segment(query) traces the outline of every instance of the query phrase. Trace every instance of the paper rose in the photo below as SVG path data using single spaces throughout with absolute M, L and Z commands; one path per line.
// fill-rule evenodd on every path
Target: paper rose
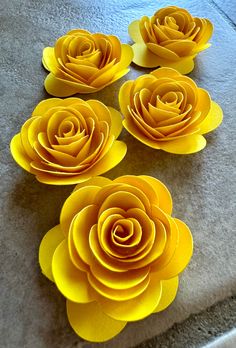
M 194 58 L 200 51 L 204 50 L 210 46 L 208 42 L 212 35 L 213 30 L 213 26 L 209 19 L 194 17 L 185 9 L 174 6 L 170 6 L 159 10 L 150 18 L 146 16 L 131 23 L 129 27 L 129 33 L 132 39 L 136 43 L 133 45 L 134 57 L 133 62 L 138 65 L 144 67 L 152 68 L 160 66 L 176 68 L 181 73 L 186 74 L 192 71 L 194 67 Z
M 129 71 L 128 67 L 132 61 L 133 55 L 132 48 L 126 44 L 122 44 L 116 36 L 98 33 L 92 34 L 86 30 L 76 29 L 69 32 L 57 40 L 54 47 L 46 47 L 43 52 L 42 62 L 44 66 L 50 73 L 46 78 L 44 83 L 46 91 L 53 96 L 62 97 L 66 97 L 78 93 L 91 93 L 102 89 L 108 85 L 119 79 Z
M 85 101 L 78 98 L 69 98 L 64 100 L 57 98 L 52 98 L 40 102 L 34 110 L 31 117 L 23 125 L 20 132 L 13 137 L 10 147 L 12 155 L 16 162 L 24 169 L 31 173 L 35 174 L 38 181 L 48 184 L 61 185 L 73 184 L 82 182 L 94 176 L 99 175 L 109 170 L 118 164 L 122 160 L 126 153 L 126 146 L 124 142 L 116 140 L 122 129 L 122 122 L 120 113 L 111 107 L 107 107 L 102 103 L 96 100 L 91 100 Z
M 191 258 L 193 246 L 191 233 L 188 227 L 181 221 L 171 216 L 172 208 L 171 196 L 165 185 L 155 178 L 147 176 L 130 176 L 121 176 L 113 181 L 103 177 L 96 177 L 85 183 L 77 185 L 74 191 L 65 202 L 60 217 L 60 224 L 50 230 L 42 240 L 39 251 L 39 261 L 43 273 L 56 284 L 61 293 L 67 298 L 67 311 L 69 322 L 77 334 L 86 340 L 100 342 L 107 340 L 115 336 L 125 327 L 126 323 L 142 319 L 153 313 L 161 311 L 167 307 L 175 298 L 178 286 L 178 275 L 186 266 Z
M 172 68 L 160 68 L 148 74 L 139 77 L 134 81 L 128 81 L 123 84 L 119 93 L 119 101 L 121 110 L 125 118 L 123 122 L 124 127 L 136 138 L 145 144 L 153 148 L 158 149 L 177 154 L 188 154 L 200 151 L 206 146 L 206 139 L 201 135 L 211 131 L 218 127 L 223 118 L 223 113 L 219 105 L 212 101 L 207 91 L 201 88 L 198 88 L 194 81 L 188 77 L 182 75 Z

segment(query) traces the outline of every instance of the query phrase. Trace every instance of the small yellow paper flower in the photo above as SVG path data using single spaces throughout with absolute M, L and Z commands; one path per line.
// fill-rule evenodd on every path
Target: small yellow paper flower
M 182 75 L 177 71 L 171 68 L 160 68 L 148 74 L 139 77 L 134 81 L 128 81 L 122 85 L 119 94 L 120 107 L 125 119 L 123 122 L 124 127 L 136 138 L 145 144 L 153 148 L 158 149 L 177 154 L 188 154 L 200 151 L 206 146 L 206 139 L 201 135 L 211 131 L 218 127 L 222 121 L 223 117 L 223 112 L 218 104 L 212 101 L 207 91 L 201 88 L 198 88 L 194 81 L 188 77 Z
M 124 142 L 116 140 L 122 129 L 122 122 L 120 113 L 111 107 L 107 107 L 102 103 L 96 100 L 91 100 L 85 101 L 78 98 L 69 98 L 64 100 L 57 98 L 52 98 L 40 102 L 34 110 L 31 117 L 23 125 L 20 133 L 16 134 L 13 138 L 10 146 L 12 155 L 16 162 L 23 168 L 29 172 L 35 174 L 38 181 L 48 184 L 61 185 L 73 184 L 82 182 L 94 176 L 99 175 L 109 170 L 118 164 L 122 160 L 126 153 L 126 146 Z
M 65 202 L 61 212 L 60 224 L 50 230 L 42 240 L 39 251 L 39 260 L 42 271 L 49 279 L 55 282 L 59 290 L 67 299 L 67 311 L 69 322 L 77 334 L 86 340 L 98 342 L 105 341 L 115 336 L 125 327 L 126 323 L 142 319 L 153 313 L 161 311 L 168 307 L 175 297 L 178 289 L 178 275 L 187 265 L 192 255 L 193 245 L 191 233 L 188 227 L 181 221 L 171 216 L 172 208 L 172 201 L 171 196 L 165 185 L 155 178 L 147 176 L 130 176 L 121 176 L 113 181 L 103 177 L 95 177 L 85 183 L 77 185 L 74 191 Z
M 186 74 L 192 71 L 194 67 L 193 59 L 200 51 L 204 50 L 210 46 L 208 42 L 212 35 L 213 29 L 212 23 L 207 19 L 194 17 L 185 9 L 174 6 L 170 6 L 159 10 L 150 18 L 146 16 L 131 23 L 129 27 L 129 33 L 135 44 L 133 45 L 134 57 L 133 62 L 138 65 L 144 67 L 152 68 L 160 66 L 176 68 L 181 73 Z
M 45 88 L 49 94 L 59 97 L 66 97 L 78 93 L 92 93 L 102 89 L 108 85 L 119 79 L 129 71 L 128 67 L 132 61 L 133 55 L 132 48 L 126 44 L 122 44 L 116 36 L 98 33 L 92 34 L 86 30 L 76 29 L 69 32 L 57 40 L 54 47 L 46 47 L 43 52 L 42 62 L 44 66 L 50 73 L 45 80 Z

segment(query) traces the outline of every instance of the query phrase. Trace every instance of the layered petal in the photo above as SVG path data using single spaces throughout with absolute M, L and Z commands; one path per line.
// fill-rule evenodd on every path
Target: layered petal
M 119 306 L 116 301 L 114 301 L 104 298 L 100 298 L 100 302 L 102 305 L 104 312 L 108 315 L 117 320 L 131 321 L 135 321 L 140 320 L 146 317 L 152 313 L 157 306 L 161 298 L 162 291 L 162 287 L 161 282 L 156 279 L 153 274 L 151 277 L 150 283 L 147 289 L 140 295 L 131 300 L 119 302 Z
M 135 81 L 128 81 L 120 88 L 119 97 L 120 108 L 124 116 L 123 124 L 129 133 L 146 145 L 155 149 L 161 149 L 167 152 L 178 154 L 189 154 L 197 152 L 203 149 L 206 145 L 206 141 L 202 134 L 209 132 L 219 126 L 223 118 L 223 113 L 218 104 L 212 101 L 208 92 L 202 88 L 198 88 L 193 80 L 183 75 L 178 71 L 170 67 L 166 67 L 155 70 L 148 75 L 139 76 Z
M 169 279 L 174 277 L 183 271 L 186 266 L 189 262 L 191 258 L 193 251 L 193 241 L 191 233 L 187 225 L 178 219 L 174 219 L 179 231 L 179 237 L 177 245 L 173 254 L 169 262 L 161 269 L 157 272 L 155 272 L 156 276 L 161 279 Z
M 144 175 L 139 176 L 125 175 L 112 181 L 103 177 L 93 177 L 86 182 L 78 184 L 63 206 L 60 220 L 60 224 L 46 234 L 40 246 L 39 257 L 41 267 L 44 274 L 54 281 L 59 290 L 67 299 L 67 313 L 70 324 L 77 334 L 87 340 L 95 342 L 103 342 L 115 336 L 123 329 L 127 322 L 140 320 L 153 313 L 162 311 L 170 305 L 176 296 L 178 287 L 178 277 L 190 260 L 193 248 L 192 236 L 188 227 L 181 221 L 170 216 L 172 209 L 172 201 L 170 193 L 164 184 L 155 178 Z
M 213 27 L 211 23 L 208 19 L 192 17 L 187 10 L 174 6 L 169 6 L 159 10 L 150 18 L 144 15 L 140 20 L 136 20 L 131 23 L 128 30 L 133 41 L 135 42 L 132 47 L 134 52 L 133 62 L 139 66 L 151 68 L 158 67 L 171 67 L 186 75 L 193 70 L 194 66 L 193 58 L 200 52 L 211 45 L 206 43 L 210 38 L 213 31 Z
M 67 311 L 68 319 L 72 327 L 77 334 L 84 339 L 88 341 L 97 342 L 103 342 L 113 338 L 115 336 L 121 332 L 126 325 L 126 322 L 116 320 L 107 315 L 103 312 L 102 308 L 99 304 L 95 302 L 84 304 L 80 304 L 69 301 L 67 301 Z
M 54 47 L 46 47 L 43 51 L 42 63 L 46 70 L 50 72 L 46 78 L 44 84 L 46 91 L 54 96 L 61 97 L 66 97 L 78 93 L 92 93 L 100 90 L 123 76 L 129 71 L 128 67 L 133 58 L 133 52 L 131 47 L 126 44 L 121 44 L 118 38 L 112 35 L 106 35 L 98 33 L 93 34 L 87 31 L 76 29 L 69 32 L 57 40 Z
M 177 277 L 166 280 L 162 280 L 162 291 L 161 298 L 157 306 L 153 312 L 154 313 L 156 313 L 162 311 L 168 307 L 174 300 L 176 296 L 179 282 L 178 277 Z
M 65 297 L 71 301 L 81 303 L 86 303 L 94 301 L 94 292 L 87 280 L 87 276 L 85 272 L 79 271 L 71 262 L 67 244 L 64 239 L 53 254 L 52 265 L 52 271 L 54 280 L 57 286 L 60 291 Z
M 203 121 L 199 126 L 199 133 L 201 134 L 205 134 L 214 130 L 215 129 L 222 123 L 223 119 L 223 112 L 221 108 L 216 102 L 212 101 L 210 110 L 206 117 Z
M 52 281 L 54 281 L 53 275 L 52 272 L 52 261 L 53 255 L 56 249 L 59 245 L 64 239 L 64 236 L 61 230 L 61 229 L 60 225 L 57 225 L 47 232 L 47 233 L 42 240 L 40 244 L 39 251 L 39 263 L 43 274 Z
M 36 175 L 38 181 L 49 184 L 60 185 L 67 185 L 83 182 L 110 169 L 120 162 L 124 157 L 127 150 L 126 146 L 123 142 L 116 140 L 122 129 L 122 123 L 121 114 L 112 107 L 108 107 L 101 102 L 94 100 L 84 101 L 78 98 L 69 98 L 64 100 L 57 98 L 52 98 L 40 102 L 32 113 L 32 117 L 27 120 L 23 125 L 20 132 L 13 138 L 10 146 L 13 157 L 18 164 L 26 170 Z M 61 90 L 65 92 L 63 86 Z

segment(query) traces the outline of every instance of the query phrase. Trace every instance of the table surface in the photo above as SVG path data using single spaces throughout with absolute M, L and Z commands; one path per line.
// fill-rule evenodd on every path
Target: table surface
M 1 279 L 0 286 L 2 315 L 0 319 L 1 341 L 0 346 L 5 348 L 24 347 L 45 348 L 93 347 L 97 345 L 84 342 L 75 335 L 66 318 L 65 301 L 54 285 L 41 274 L 38 263 L 38 248 L 43 235 L 58 222 L 61 206 L 73 187 L 54 187 L 38 183 L 33 176 L 25 172 L 14 163 L 9 152 L 9 143 L 13 135 L 20 130 L 22 123 L 27 119 L 38 102 L 49 97 L 42 87 L 46 72 L 41 65 L 42 48 L 53 44 L 58 37 L 73 28 L 83 28 L 94 32 L 115 33 L 124 42 L 131 43 L 127 30 L 129 23 L 145 14 L 151 16 L 157 8 L 165 6 L 170 2 L 133 0 L 127 1 L 57 0 L 0 0 L 1 13 L 0 96 L 2 125 L 0 139 L 0 188 L 1 250 L 0 257 Z M 178 295 L 175 302 L 164 312 L 128 325 L 118 337 L 98 346 L 111 348 L 146 347 L 197 347 L 221 333 L 236 325 L 236 302 L 233 296 L 236 292 L 235 174 L 236 124 L 235 120 L 236 100 L 235 86 L 236 76 L 236 35 L 235 31 L 236 7 L 230 0 L 193 1 L 176 1 L 175 4 L 187 8 L 194 16 L 207 17 L 215 24 L 212 46 L 197 57 L 194 71 L 190 75 L 200 87 L 207 89 L 214 100 L 220 104 L 224 112 L 224 122 L 218 129 L 207 136 L 207 147 L 197 154 L 185 156 L 172 155 L 146 147 L 123 130 L 121 137 L 128 145 L 128 153 L 124 160 L 106 175 L 111 178 L 125 174 L 143 174 L 152 175 L 163 181 L 171 191 L 174 203 L 174 215 L 184 221 L 191 227 L 195 244 L 194 254 L 191 263 L 181 277 Z M 98 99 L 118 109 L 117 95 L 121 84 L 148 71 L 132 65 L 129 74 L 100 92 L 84 97 Z

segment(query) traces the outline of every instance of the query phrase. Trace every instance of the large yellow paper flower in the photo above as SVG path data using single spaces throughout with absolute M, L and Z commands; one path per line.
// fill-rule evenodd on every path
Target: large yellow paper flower
M 73 184 L 82 182 L 94 176 L 99 175 L 109 170 L 118 164 L 122 160 L 126 153 L 126 146 L 124 142 L 116 140 L 122 129 L 122 122 L 120 113 L 111 107 L 107 107 L 102 103 L 96 100 L 91 100 L 85 101 L 78 98 L 69 98 L 64 100 L 57 98 L 52 98 L 40 102 L 34 110 L 31 117 L 23 125 L 20 132 L 13 137 L 10 147 L 12 155 L 16 162 L 23 168 L 29 172 L 35 174 L 37 179 L 41 182 L 49 184 L 62 185 Z
M 192 71 L 194 67 L 193 59 L 200 51 L 204 50 L 210 46 L 208 42 L 212 35 L 213 29 L 212 23 L 207 19 L 194 17 L 185 9 L 174 6 L 170 6 L 159 10 L 150 18 L 146 16 L 131 23 L 129 27 L 129 33 L 135 44 L 132 46 L 134 51 L 134 63 L 143 67 L 153 68 L 158 66 L 171 67 L 176 69 L 182 73 L 186 74 Z
M 92 34 L 86 30 L 76 29 L 69 32 L 57 40 L 54 47 L 46 47 L 43 52 L 42 62 L 44 66 L 50 73 L 45 80 L 45 88 L 49 94 L 59 97 L 63 97 L 70 96 L 77 93 L 90 93 L 98 91 L 122 77 L 129 71 L 128 67 L 132 61 L 133 55 L 132 48 L 126 44 L 122 44 L 116 36 L 110 35 L 106 35 L 99 33 Z
M 139 77 L 134 81 L 128 81 L 122 85 L 119 94 L 120 107 L 125 119 L 122 124 L 132 135 L 145 144 L 156 149 L 161 149 L 168 152 L 179 154 L 188 154 L 200 151 L 206 146 L 206 139 L 201 135 L 211 131 L 218 127 L 223 118 L 223 113 L 219 105 L 212 101 L 207 91 L 201 88 L 198 88 L 194 81 L 188 77 L 182 75 L 177 71 L 171 68 L 160 68 L 148 74 Z
M 128 322 L 142 319 L 153 313 L 161 311 L 171 304 L 176 295 L 178 286 L 178 275 L 186 266 L 191 258 L 193 246 L 191 233 L 189 229 L 182 221 L 171 217 L 172 207 L 171 195 L 163 183 L 153 177 L 145 176 L 130 176 L 121 176 L 113 181 L 103 177 L 96 177 L 85 183 L 77 185 L 74 191 L 65 202 L 60 217 L 60 223 L 46 234 L 41 243 L 39 253 L 39 260 L 42 271 L 48 278 L 55 282 L 59 290 L 67 299 L 67 311 L 69 322 L 77 334 L 86 340 L 99 342 L 107 340 L 119 333 Z

